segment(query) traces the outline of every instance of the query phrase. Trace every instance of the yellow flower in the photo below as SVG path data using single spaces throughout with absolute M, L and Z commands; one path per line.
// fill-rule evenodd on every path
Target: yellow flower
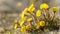
M 26 31 L 26 29 L 24 25 L 23 27 L 21 27 L 20 31 L 23 33 L 27 32 Z
M 38 24 L 41 26 L 45 26 L 45 21 L 40 21 Z
M 22 19 L 23 18 L 24 18 L 25 13 L 28 11 L 28 8 L 25 8 L 20 15 Z
M 40 5 L 40 9 L 48 9 L 49 8 L 48 4 L 44 3 Z
M 41 16 L 41 10 L 37 10 L 36 15 L 37 17 Z
M 21 27 L 24 23 L 24 21 L 21 21 L 20 24 Z
M 33 12 L 35 10 L 34 5 L 35 4 L 31 4 L 28 9 L 29 12 Z
M 31 28 L 31 24 L 30 23 L 26 25 L 26 29 L 27 29 Z
M 58 7 L 52 7 L 52 9 L 54 12 L 58 11 Z
M 32 19 L 33 18 L 28 18 L 27 20 L 29 23 Z
M 15 30 L 17 28 L 17 24 L 15 24 L 14 27 Z
M 23 18 L 18 21 L 21 27 L 22 27 L 22 26 L 24 23 L 27 17 L 25 17 Z
M 34 8 L 32 8 L 31 11 L 32 12 L 36 9 Z

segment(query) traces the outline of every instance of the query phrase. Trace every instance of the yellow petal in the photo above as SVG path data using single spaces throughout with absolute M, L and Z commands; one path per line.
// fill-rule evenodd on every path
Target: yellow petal
M 28 10 L 28 8 L 25 8 L 23 12 L 25 12 L 25 14 Z
M 34 6 L 34 4 L 31 4 L 29 7 L 29 9 L 33 8 Z
M 24 23 L 24 21 L 21 21 L 20 24 L 21 27 Z
M 44 7 L 42 3 L 40 6 L 40 9 L 44 9 L 42 8 Z
M 32 19 L 33 18 L 28 18 L 27 20 L 29 23 Z
M 39 9 L 37 12 L 36 10 L 36 15 L 37 17 L 41 16 L 41 11 Z
M 15 30 L 17 28 L 17 24 L 15 24 L 14 27 Z
M 31 11 L 32 12 L 36 9 L 34 8 L 32 8 Z

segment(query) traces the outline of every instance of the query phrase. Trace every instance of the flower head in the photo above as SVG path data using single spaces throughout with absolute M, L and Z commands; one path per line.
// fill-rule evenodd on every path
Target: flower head
M 37 18 L 38 17 L 41 16 L 41 10 L 37 10 L 36 13 Z
M 40 5 L 40 9 L 48 9 L 49 8 L 48 4 L 44 3 Z
M 58 11 L 58 7 L 52 7 L 52 9 L 54 12 Z
M 34 4 L 31 4 L 28 9 L 29 12 L 33 12 L 35 9 Z
M 41 26 L 45 26 L 45 21 L 40 21 L 39 24 Z

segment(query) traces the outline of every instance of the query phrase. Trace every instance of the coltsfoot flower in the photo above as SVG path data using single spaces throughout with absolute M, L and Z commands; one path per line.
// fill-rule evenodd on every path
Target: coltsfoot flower
M 41 16 L 41 10 L 37 10 L 36 13 L 37 18 L 38 17 Z
M 45 21 L 40 21 L 39 24 L 41 26 L 45 26 Z
M 34 4 L 31 4 L 28 9 L 29 12 L 33 12 L 35 9 Z
M 58 11 L 58 7 L 52 7 L 52 11 L 54 12 Z
M 40 9 L 48 9 L 49 8 L 48 4 L 44 3 L 40 5 Z

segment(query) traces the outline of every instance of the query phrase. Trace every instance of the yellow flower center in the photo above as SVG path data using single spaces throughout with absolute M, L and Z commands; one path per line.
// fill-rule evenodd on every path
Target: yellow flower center
M 40 21 L 39 24 L 41 26 L 45 26 L 45 21 Z

